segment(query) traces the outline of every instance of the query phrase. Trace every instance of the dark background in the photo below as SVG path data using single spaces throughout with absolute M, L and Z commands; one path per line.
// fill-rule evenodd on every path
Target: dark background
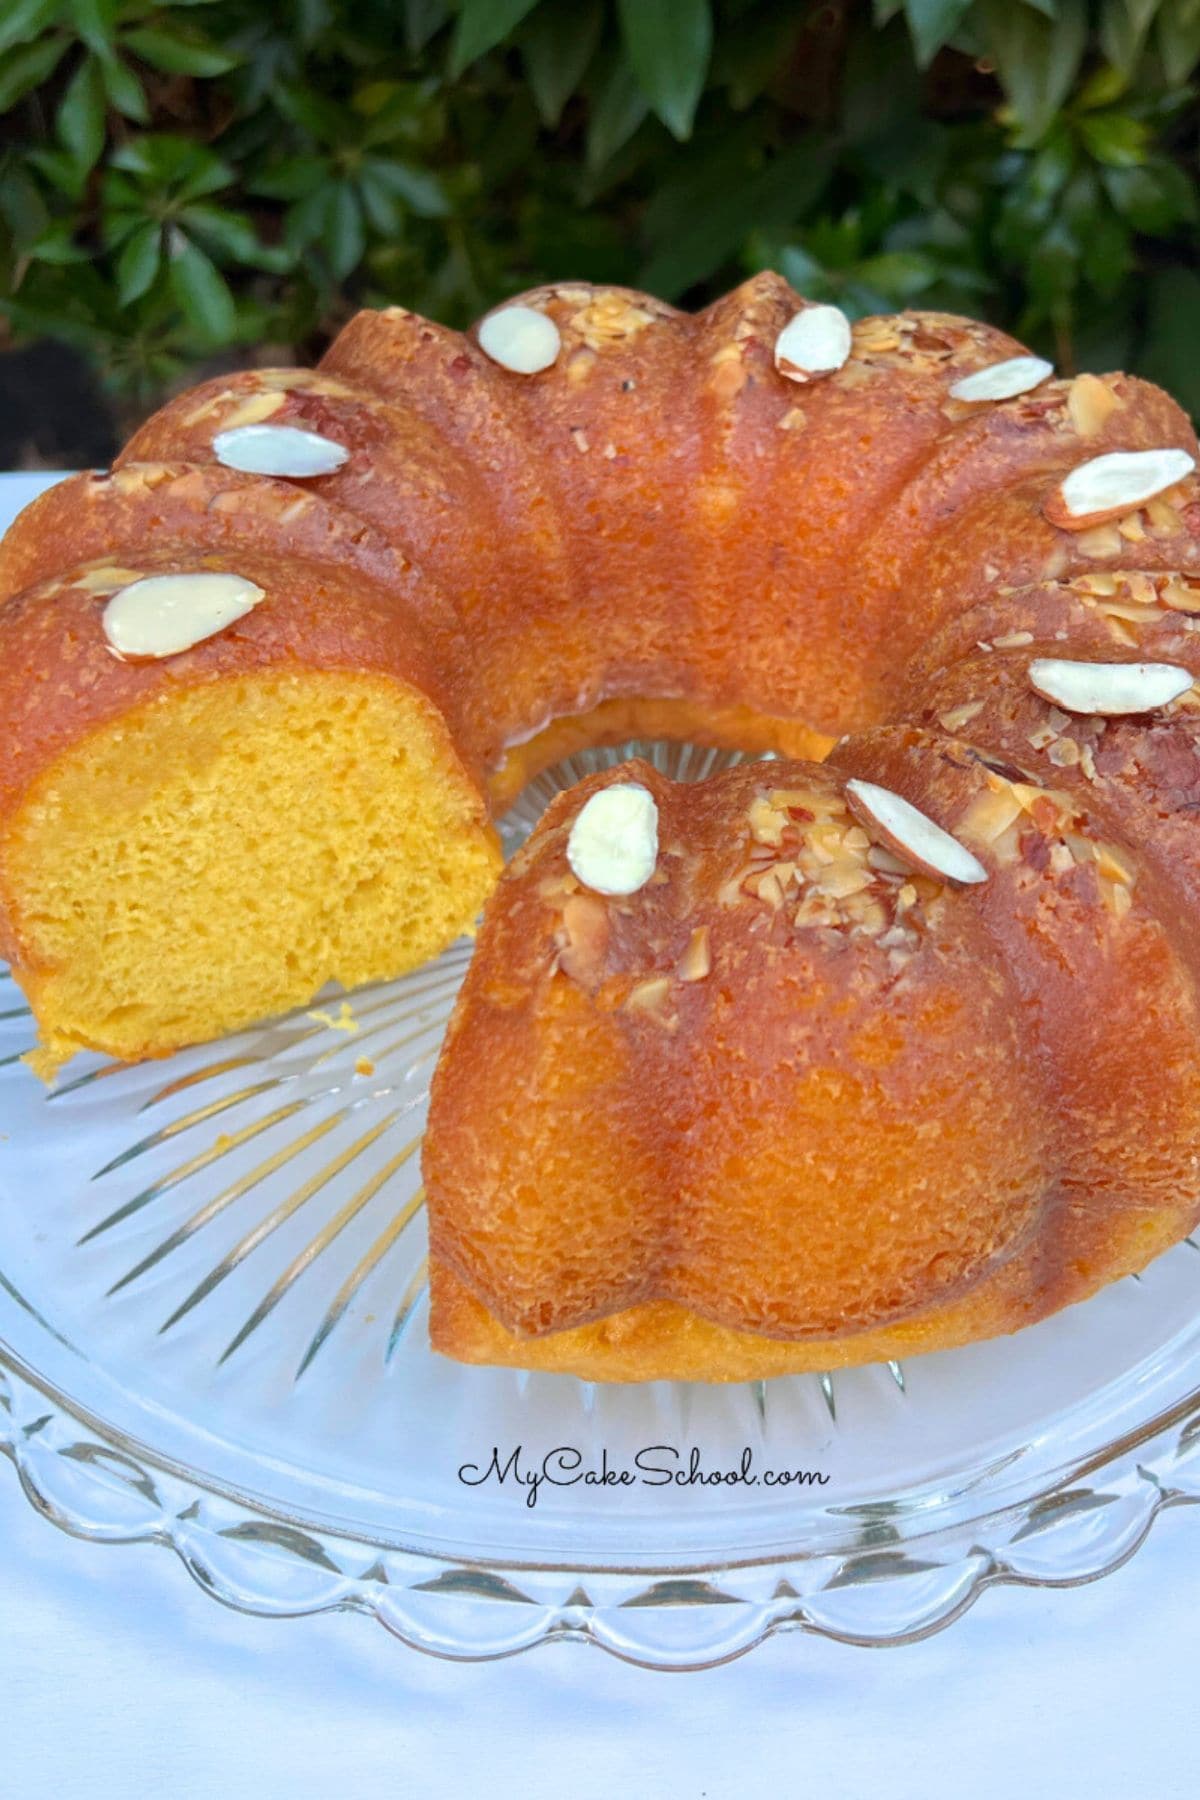
M 1200 0 L 604 0 L 175 0 L 0 0 L 0 467 L 103 463 L 120 435 L 170 390 L 224 365 L 313 358 L 357 305 L 398 301 L 458 325 L 536 281 L 573 276 L 637 284 L 696 306 L 759 267 L 774 266 L 811 297 L 833 299 L 853 315 L 915 304 L 972 312 L 1004 324 L 1064 369 L 1127 367 L 1160 380 L 1200 413 L 1196 62 L 1200 59 Z

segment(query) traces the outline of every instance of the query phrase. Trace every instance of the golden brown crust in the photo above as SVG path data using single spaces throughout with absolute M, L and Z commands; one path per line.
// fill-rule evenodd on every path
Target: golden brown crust
M 1130 845 L 1062 792 L 996 773 L 967 743 L 905 726 L 847 740 L 825 769 L 788 763 L 742 768 L 697 787 L 677 786 L 634 764 L 592 779 L 559 800 L 507 876 L 487 919 L 436 1077 L 425 1154 L 433 1255 L 448 1277 L 435 1291 L 434 1340 L 453 1354 L 632 1380 L 671 1371 L 728 1379 L 947 1346 L 1039 1319 L 1146 1259 L 1195 1225 L 1200 1113 L 1195 984 L 1188 932 L 1165 925 Z M 987 861 L 988 884 L 960 891 L 892 873 L 858 888 L 837 797 L 851 772 L 906 794 Z M 655 793 L 661 825 L 660 883 L 622 902 L 607 901 L 574 882 L 562 854 L 571 821 L 595 789 L 632 776 Z M 698 979 L 688 968 L 689 941 L 704 932 Z
M 168 541 L 129 561 L 92 561 L 21 593 L 5 605 L 2 616 L 3 656 L 0 660 L 0 713 L 7 726 L 0 744 L 0 817 L 12 810 L 27 789 L 59 755 L 97 730 L 167 694 L 253 670 L 288 666 L 382 672 L 419 690 L 444 716 L 453 710 L 438 667 L 413 622 L 398 610 L 392 593 L 334 565 L 240 548 L 187 557 L 189 568 L 230 569 L 262 586 L 267 598 L 236 625 L 169 659 L 124 661 L 112 652 L 100 625 L 104 607 L 114 592 L 143 575 L 178 571 L 182 556 Z
M 224 637 L 225 650 L 174 658 L 159 673 L 165 683 L 183 679 L 210 662 L 223 672 L 235 666 L 230 647 L 240 643 L 260 646 L 246 651 L 246 666 L 255 666 L 267 640 L 302 659 L 312 633 L 314 666 L 353 666 L 353 644 L 361 638 L 379 644 L 367 660 L 417 684 L 442 713 L 466 765 L 478 775 L 492 751 L 465 632 L 453 603 L 435 581 L 396 552 L 385 537 L 336 503 L 292 482 L 242 474 L 211 464 L 130 462 L 105 475 L 79 474 L 48 490 L 21 514 L 0 545 L 0 604 L 59 575 L 75 561 L 131 570 L 221 568 L 249 575 L 251 562 L 274 569 L 271 611 Z M 321 570 L 324 598 L 319 605 L 301 591 L 315 570 Z M 52 614 L 43 618 L 44 654 L 54 659 Z M 85 731 L 95 721 L 84 707 L 78 722 Z M 89 691 L 107 692 L 103 679 L 94 676 Z M 71 661 L 76 650 L 69 640 L 63 654 Z M 344 661 L 336 662 L 339 638 Z
M 440 593 L 441 605 L 460 631 L 458 648 L 442 655 L 443 670 L 469 686 L 465 708 L 480 731 L 486 730 L 488 761 L 494 761 L 514 724 L 506 708 L 515 707 L 518 720 L 527 714 L 532 696 L 518 682 L 511 612 L 496 604 L 497 590 L 521 592 L 524 567 L 515 567 L 509 548 L 514 528 L 497 507 L 495 486 L 476 459 L 453 444 L 413 406 L 397 403 L 316 370 L 258 370 L 216 379 L 171 402 L 142 426 L 117 462 L 118 474 L 133 464 L 164 461 L 202 465 L 216 478 L 238 479 L 215 462 L 214 437 L 247 421 L 298 428 L 324 435 L 348 451 L 348 461 L 335 473 L 286 485 L 292 494 L 318 500 L 364 541 L 389 545 L 402 586 Z
M 1068 1304 L 1079 1302 L 1108 1282 L 1139 1270 L 1177 1239 L 1175 1219 L 1132 1215 L 1113 1227 L 1104 1263 L 1071 1271 L 1072 1283 L 1047 1286 L 1030 1279 L 1014 1259 L 989 1282 L 957 1301 L 908 1320 L 874 1330 L 800 1342 L 729 1329 L 667 1300 L 650 1301 L 591 1323 L 535 1338 L 516 1335 L 496 1319 L 468 1285 L 435 1257 L 430 1260 L 431 1342 L 440 1353 L 471 1364 L 499 1364 L 608 1382 L 667 1380 L 735 1382 L 903 1359 L 1018 1331 Z
M 1059 529 L 1053 499 L 1066 472 L 1105 450 L 1197 446 L 1188 420 L 1161 392 L 1122 375 L 1047 381 L 1013 400 L 971 405 L 950 391 L 961 378 L 1021 350 L 992 328 L 932 313 L 859 321 L 845 366 L 815 381 L 788 382 L 774 366 L 774 340 L 801 300 L 778 276 L 760 275 L 694 318 L 630 290 L 561 283 L 522 297 L 554 320 L 563 346 L 554 367 L 531 378 L 500 368 L 478 343 L 397 308 L 353 319 L 316 372 L 248 370 L 179 397 L 140 430 L 110 478 L 77 477 L 29 510 L 0 551 L 0 825 L 58 759 L 168 694 L 264 668 L 380 670 L 420 696 L 495 807 L 524 775 L 580 744 L 662 731 L 812 756 L 849 729 L 827 766 L 772 763 L 686 790 L 639 770 L 659 804 L 663 852 L 652 884 L 622 902 L 582 892 L 564 857 L 571 819 L 608 773 L 558 801 L 508 875 L 489 916 L 436 1078 L 426 1156 L 434 1263 L 434 1340 L 452 1354 L 625 1378 L 680 1372 L 721 1380 L 950 1344 L 1037 1318 L 1141 1261 L 1192 1224 L 1200 1125 L 1195 992 L 1200 975 L 1197 715 L 1189 696 L 1153 720 L 1067 721 L 1029 687 L 1032 657 L 1155 658 L 1200 673 L 1200 483 L 1193 475 L 1145 505 L 1085 529 Z M 238 625 L 158 665 L 117 662 L 98 627 L 107 594 L 136 574 L 201 567 L 248 575 L 268 598 Z M 843 800 L 852 774 L 895 788 L 968 843 L 989 870 L 986 885 L 962 891 L 882 862 Z M 338 472 L 301 483 L 237 475 L 217 462 L 216 433 L 249 422 L 301 425 L 346 447 Z
M 424 1161 L 433 1253 L 464 1277 L 506 1327 L 533 1336 L 586 1322 L 650 1299 L 667 1299 L 724 1326 L 798 1340 L 866 1329 L 967 1290 L 1033 1228 L 1054 1141 L 1009 986 L 971 911 L 935 884 L 878 867 L 835 779 L 811 765 L 746 765 L 706 784 L 678 786 L 638 763 L 591 778 L 557 801 L 508 875 L 485 922 L 434 1084 Z M 649 788 L 659 805 L 660 867 L 650 886 L 622 902 L 584 891 L 565 860 L 569 827 L 592 792 L 632 778 Z M 949 1161 L 940 1140 L 953 1130 L 957 1152 Z M 699 932 L 705 954 L 688 957 Z

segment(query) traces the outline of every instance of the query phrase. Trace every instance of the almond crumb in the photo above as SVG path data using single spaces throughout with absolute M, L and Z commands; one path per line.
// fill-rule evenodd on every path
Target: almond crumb
M 668 1029 L 675 1030 L 679 1021 L 666 1014 L 665 1007 L 671 984 L 668 976 L 660 975 L 643 979 L 635 983 L 626 997 L 624 1004 L 625 1010 L 642 1014 Z
M 976 718 L 983 709 L 985 703 L 981 700 L 963 704 L 939 715 L 939 722 L 943 729 L 952 734 L 956 733 Z
M 677 975 L 683 982 L 692 982 L 704 979 L 710 973 L 712 965 L 709 928 L 701 925 L 692 931 L 688 944 L 677 966 Z
M 1099 434 L 1118 405 L 1116 396 L 1105 382 L 1097 376 L 1085 373 L 1078 376 L 1072 381 L 1067 397 L 1067 412 L 1079 437 L 1090 438 Z

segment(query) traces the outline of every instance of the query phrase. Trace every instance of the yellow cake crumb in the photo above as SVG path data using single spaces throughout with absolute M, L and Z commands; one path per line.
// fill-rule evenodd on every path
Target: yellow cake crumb
M 353 1034 L 360 1029 L 349 1002 L 343 1000 L 337 1015 L 320 1009 L 312 1009 L 307 1012 L 307 1017 L 331 1029 Z

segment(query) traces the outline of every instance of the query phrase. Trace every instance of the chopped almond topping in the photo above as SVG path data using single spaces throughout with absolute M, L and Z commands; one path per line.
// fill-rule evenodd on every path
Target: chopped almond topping
M 1078 434 L 1085 439 L 1099 434 L 1120 403 L 1107 383 L 1095 375 L 1086 373 L 1075 377 L 1068 391 L 1067 402 L 1068 415 Z
M 693 930 L 687 946 L 680 960 L 676 971 L 680 980 L 690 983 L 704 979 L 711 971 L 712 964 L 709 928 L 701 925 Z

